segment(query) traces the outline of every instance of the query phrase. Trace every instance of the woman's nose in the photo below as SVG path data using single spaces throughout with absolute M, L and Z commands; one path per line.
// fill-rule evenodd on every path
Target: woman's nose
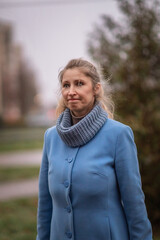
M 74 86 L 70 86 L 68 94 L 70 95 L 74 95 L 76 92 Z

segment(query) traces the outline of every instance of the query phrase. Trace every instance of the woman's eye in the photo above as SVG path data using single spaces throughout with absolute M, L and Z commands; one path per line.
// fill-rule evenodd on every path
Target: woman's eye
M 67 84 L 63 84 L 63 88 L 68 88 L 69 86 L 69 84 L 65 83 Z
M 82 86 L 83 84 L 84 83 L 80 81 L 76 84 L 79 86 Z

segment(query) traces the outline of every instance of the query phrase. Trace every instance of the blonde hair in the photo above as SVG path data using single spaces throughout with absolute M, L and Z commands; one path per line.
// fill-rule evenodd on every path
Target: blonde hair
M 77 68 L 82 71 L 85 75 L 91 78 L 93 86 L 93 88 L 95 87 L 97 83 L 101 83 L 101 87 L 99 92 L 97 96 L 96 97 L 96 101 L 100 102 L 101 105 L 104 110 L 108 113 L 108 117 L 112 119 L 114 118 L 114 104 L 111 97 L 110 89 L 108 84 L 107 83 L 107 87 L 104 92 L 104 88 L 102 84 L 102 80 L 100 79 L 100 75 L 97 70 L 95 66 L 91 63 L 87 61 L 80 58 L 76 59 L 74 59 L 70 60 L 66 66 L 60 71 L 58 76 L 60 84 L 62 83 L 63 76 L 66 70 L 70 69 Z M 56 109 L 56 113 L 57 117 L 66 109 L 66 107 L 64 103 L 62 96 L 59 101 Z

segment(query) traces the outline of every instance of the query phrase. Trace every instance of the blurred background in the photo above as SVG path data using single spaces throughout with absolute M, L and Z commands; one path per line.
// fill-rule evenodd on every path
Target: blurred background
M 95 63 L 102 71 L 106 81 L 110 80 L 111 91 L 115 105 L 115 119 L 131 126 L 134 132 L 136 145 L 137 145 L 142 182 L 148 214 L 152 224 L 155 240 L 160 240 L 160 115 L 160 0 L 87 0 L 83 1 L 73 0 L 0 0 L 0 240 L 31 240 L 36 238 L 36 222 L 39 166 L 40 166 L 44 132 L 49 127 L 55 125 L 56 120 L 55 111 L 59 96 L 58 72 L 72 58 L 82 57 Z

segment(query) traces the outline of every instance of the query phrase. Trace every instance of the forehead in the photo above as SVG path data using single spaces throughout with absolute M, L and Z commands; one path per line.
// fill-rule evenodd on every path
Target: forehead
M 75 68 L 71 69 L 67 69 L 64 73 L 62 79 L 62 81 L 67 81 L 71 80 L 84 79 L 85 81 L 85 79 L 87 80 L 91 78 L 87 76 L 86 76 L 83 70 L 78 68 Z

